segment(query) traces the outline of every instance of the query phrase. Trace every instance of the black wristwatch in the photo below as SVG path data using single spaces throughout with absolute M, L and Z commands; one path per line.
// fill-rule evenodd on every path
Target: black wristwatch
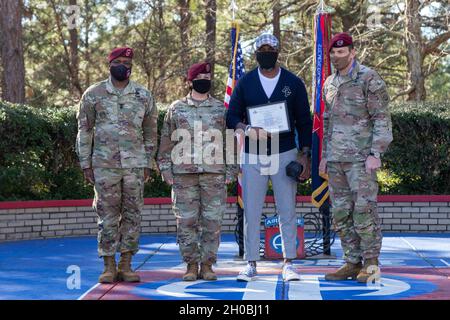
M 300 153 L 302 155 L 306 155 L 309 159 L 311 156 L 311 149 L 306 149 L 305 151 L 301 150 Z

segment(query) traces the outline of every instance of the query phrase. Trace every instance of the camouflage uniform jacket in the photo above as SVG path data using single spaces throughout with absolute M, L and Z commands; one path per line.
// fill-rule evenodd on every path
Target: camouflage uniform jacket
M 122 90 L 115 88 L 110 78 L 93 85 L 86 90 L 81 99 L 77 115 L 78 125 L 78 133 L 76 143 L 76 148 L 82 170 L 88 168 L 151 168 L 154 164 L 154 157 L 156 152 L 157 136 L 157 109 L 153 97 L 147 89 L 132 81 Z
M 384 153 L 393 139 L 391 118 L 388 108 L 389 99 L 385 83 L 377 73 L 369 68 L 356 62 L 349 75 L 341 77 L 336 73 L 329 76 L 324 83 L 323 98 L 325 102 L 324 119 L 324 136 L 322 154 L 328 161 L 341 162 L 351 162 L 364 161 L 371 152 Z
M 202 102 L 198 102 L 188 96 L 180 100 L 173 102 L 167 111 L 161 133 L 161 140 L 157 159 L 159 167 L 161 171 L 171 170 L 174 174 L 197 173 L 224 173 L 231 178 L 235 178 L 238 171 L 237 165 L 226 165 L 226 128 L 225 119 L 226 109 L 221 101 L 211 97 Z M 182 148 L 177 149 L 181 142 L 186 142 L 184 138 L 180 138 L 185 135 L 190 139 L 191 151 L 183 154 Z M 223 139 L 221 145 L 217 144 L 214 146 L 213 142 L 219 142 L 216 137 L 219 133 Z M 219 157 L 214 153 L 220 147 L 223 152 Z M 205 161 L 205 155 L 212 155 L 211 160 Z M 236 153 L 234 147 L 230 154 L 234 157 Z M 174 136 L 171 135 L 175 132 Z

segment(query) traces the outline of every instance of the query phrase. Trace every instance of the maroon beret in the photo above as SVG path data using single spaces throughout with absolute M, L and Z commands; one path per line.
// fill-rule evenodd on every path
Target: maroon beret
M 331 50 L 331 48 L 336 47 L 336 48 L 345 47 L 353 44 L 353 40 L 351 36 L 347 33 L 343 32 L 344 33 L 339 33 L 333 36 L 330 43 L 329 50 Z
M 194 64 L 188 69 L 187 76 L 187 80 L 190 81 L 191 81 L 196 78 L 198 74 L 210 73 L 211 71 L 211 67 L 210 63 L 206 62 L 201 62 L 203 63 L 198 63 Z
M 119 57 L 126 57 L 133 58 L 133 49 L 129 47 L 120 47 L 112 50 L 108 57 L 109 62 Z

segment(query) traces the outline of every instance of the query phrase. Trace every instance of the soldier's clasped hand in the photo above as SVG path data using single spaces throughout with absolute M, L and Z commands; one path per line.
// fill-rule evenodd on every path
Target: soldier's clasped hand
M 146 183 L 150 181 L 151 175 L 151 170 L 149 168 L 145 168 L 144 171 L 144 183 Z
M 88 168 L 83 170 L 84 175 L 84 179 L 90 184 L 94 185 L 95 184 L 95 180 L 93 170 L 92 168 Z
M 376 170 L 380 168 L 381 166 L 381 159 L 373 156 L 369 155 L 365 162 L 366 172 L 369 174 L 371 174 L 371 172 Z
M 326 167 L 327 165 L 327 160 L 324 158 L 322 158 L 319 164 L 319 173 L 321 174 L 325 174 L 327 171 Z

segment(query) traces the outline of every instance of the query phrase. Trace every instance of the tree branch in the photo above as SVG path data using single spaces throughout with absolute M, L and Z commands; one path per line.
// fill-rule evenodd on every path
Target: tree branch
M 424 56 L 425 56 L 435 51 L 439 46 L 441 44 L 450 39 L 450 31 L 448 31 L 436 37 L 428 42 L 427 43 L 425 46 L 424 52 Z
M 410 87 L 405 90 L 400 92 L 394 96 L 391 100 L 392 101 L 396 100 L 398 97 L 409 94 L 415 90 L 415 87 Z

